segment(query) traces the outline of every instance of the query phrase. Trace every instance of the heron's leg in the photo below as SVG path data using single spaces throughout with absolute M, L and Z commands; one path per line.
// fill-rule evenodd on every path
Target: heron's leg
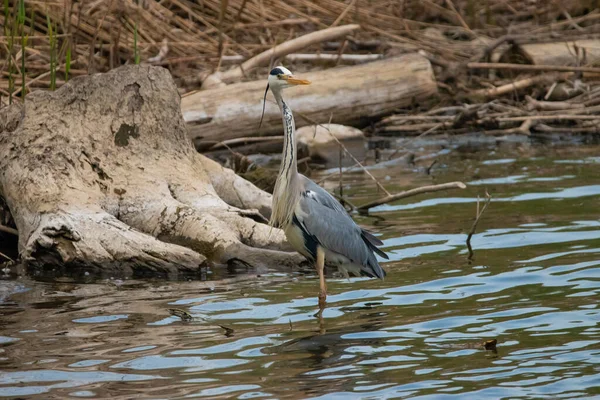
M 320 289 L 318 298 L 319 300 L 319 306 L 320 310 L 325 309 L 326 301 L 327 291 L 324 273 L 324 268 L 325 254 L 323 249 L 321 246 L 317 246 L 316 268 L 319 276 L 320 284 Z

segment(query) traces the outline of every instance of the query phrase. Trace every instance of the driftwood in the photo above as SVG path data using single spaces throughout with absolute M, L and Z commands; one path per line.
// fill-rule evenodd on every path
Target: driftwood
M 207 261 L 222 263 L 239 261 L 253 266 L 290 265 L 300 261 L 299 255 L 278 250 L 285 246 L 283 233 L 255 220 L 263 220 L 270 215 L 270 196 L 218 164 L 197 153 L 190 144 L 180 111 L 179 96 L 169 73 L 163 68 L 144 66 L 125 66 L 107 73 L 74 79 L 55 92 L 34 92 L 29 95 L 24 106 L 17 104 L 0 111 L 0 193 L 6 200 L 18 229 L 20 257 L 30 266 L 55 268 L 80 272 L 97 269 L 136 272 L 172 272 L 178 269 L 195 270 Z
M 288 90 L 287 102 L 295 113 L 297 127 L 310 124 L 302 115 L 322 124 L 332 118 L 331 122 L 350 125 L 360 122 L 364 118 L 389 114 L 395 109 L 408 106 L 415 102 L 426 100 L 438 92 L 431 65 L 428 60 L 416 53 L 399 57 L 356 66 L 332 69 L 306 74 L 306 78 L 312 81 L 311 85 Z M 191 138 L 200 141 L 211 141 L 215 142 L 259 134 L 258 125 L 262 109 L 262 100 L 267 79 L 259 81 L 234 84 L 225 87 L 197 92 L 182 99 L 182 110 Z M 281 117 L 278 109 L 269 94 L 260 135 L 269 135 L 282 132 Z

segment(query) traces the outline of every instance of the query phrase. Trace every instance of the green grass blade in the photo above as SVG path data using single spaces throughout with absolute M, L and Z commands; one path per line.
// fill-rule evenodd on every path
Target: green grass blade
M 25 5 L 24 0 L 20 0 L 19 2 L 18 13 L 18 21 L 21 26 L 23 26 L 25 22 Z
M 10 11 L 9 0 L 4 0 L 4 21 L 5 21 L 3 25 L 4 29 L 4 36 L 9 36 L 8 25 L 9 18 L 10 14 Z
M 134 29 L 134 61 L 137 66 L 140 62 L 140 58 L 138 46 L 138 25 L 137 21 L 136 21 Z
M 21 98 L 24 99 L 26 92 L 26 71 L 25 66 L 27 39 L 25 32 L 25 19 L 26 15 L 25 10 L 25 4 L 24 0 L 19 0 L 18 19 L 21 32 L 21 73 L 22 83 L 21 94 Z
M 48 32 L 50 47 L 50 89 L 55 91 L 56 85 L 56 39 L 54 33 L 52 22 L 49 16 L 50 15 L 46 15 L 47 18 Z
M 66 51 L 65 60 L 65 82 L 68 82 L 69 78 L 69 74 L 71 65 L 71 48 L 70 43 L 68 43 Z
M 7 38 L 8 40 L 8 84 L 9 100 L 9 104 L 12 104 L 14 88 L 14 74 L 13 54 L 17 24 L 18 14 L 13 16 L 7 1 L 5 0 L 5 32 L 8 32 Z M 9 23 L 11 24 L 9 29 L 8 27 Z

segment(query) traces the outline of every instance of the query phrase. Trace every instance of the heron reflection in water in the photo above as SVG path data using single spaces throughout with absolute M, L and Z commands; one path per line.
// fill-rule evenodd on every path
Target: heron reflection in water
M 281 111 L 284 131 L 283 157 L 274 189 L 272 201 L 272 213 L 270 221 L 271 226 L 283 229 L 289 242 L 297 251 L 315 264 L 320 282 L 320 288 L 318 297 L 320 312 L 325 308 L 327 291 L 324 273 L 325 264 L 336 267 L 345 277 L 350 274 L 383 279 L 386 273 L 378 263 L 375 254 L 387 259 L 387 255 L 379 248 L 383 243 L 369 232 L 359 227 L 348 214 L 343 206 L 328 192 L 297 171 L 297 147 L 295 133 L 295 123 L 291 110 L 282 97 L 282 89 L 298 85 L 309 85 L 309 81 L 295 77 L 288 69 L 280 66 L 270 70 L 265 96 L 270 88 Z

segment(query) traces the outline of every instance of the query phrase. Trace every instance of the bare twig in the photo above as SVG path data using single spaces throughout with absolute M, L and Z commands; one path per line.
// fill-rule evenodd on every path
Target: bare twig
M 452 0 L 446 0 L 446 3 L 451 10 L 453 11 L 456 16 L 456 17 L 459 22 L 463 27 L 464 28 L 471 33 L 473 33 L 472 31 L 465 21 L 460 13 L 458 12 L 453 3 Z
M 162 42 L 161 46 L 157 55 L 148 59 L 149 64 L 150 63 L 156 63 L 160 62 L 165 58 L 168 53 L 169 50 L 168 41 L 165 37 Z
M 346 148 L 344 144 L 340 142 L 338 138 L 332 133 L 328 127 L 321 124 L 315 121 L 311 118 L 299 112 L 296 112 L 300 117 L 315 125 L 321 126 L 329 132 L 331 136 L 344 151 L 347 154 L 351 157 L 353 161 L 359 165 L 362 169 L 376 184 L 384 193 L 389 196 L 391 195 L 389 191 L 367 170 L 360 161 L 356 159 L 352 153 Z
M 343 19 L 350 10 L 356 3 L 357 0 L 352 0 L 339 16 L 336 19 L 331 25 L 330 27 L 334 27 L 338 25 Z
M 424 186 L 404 191 L 375 200 L 367 203 L 358 207 L 358 211 L 361 213 L 366 213 L 371 208 L 384 204 L 399 200 L 400 199 L 420 194 L 433 192 L 457 188 L 465 190 L 466 186 L 463 182 L 456 181 L 447 183 L 435 185 Z
M 504 35 L 493 42 L 483 51 L 481 55 L 478 55 L 473 59 L 478 60 L 490 60 L 493 53 L 498 47 L 507 42 L 509 43 L 514 42 L 516 37 L 513 35 Z
M 479 204 L 479 196 L 477 201 L 476 216 L 475 220 L 467 237 L 466 242 L 467 247 L 469 252 L 469 256 L 468 259 L 471 260 L 473 256 L 473 251 L 471 245 L 471 239 L 477 227 L 479 221 L 484 212 L 491 201 L 491 196 L 486 191 L 486 198 L 485 202 L 483 206 L 480 211 Z

